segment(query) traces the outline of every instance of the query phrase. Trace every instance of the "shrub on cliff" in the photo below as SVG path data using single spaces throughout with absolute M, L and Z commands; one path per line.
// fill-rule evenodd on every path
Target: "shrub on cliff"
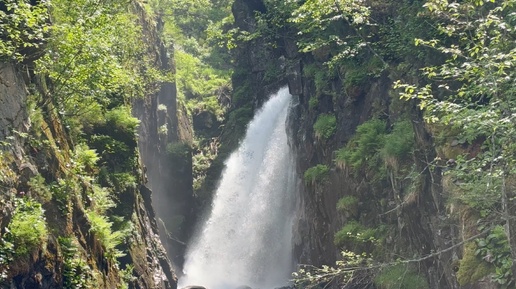
M 0 247 L 0 251 L 12 245 L 13 251 L 12 250 L 13 256 L 11 257 L 21 258 L 25 257 L 38 248 L 44 247 L 48 233 L 46 222 L 44 215 L 44 211 L 40 203 L 30 198 L 24 198 L 20 199 L 16 199 L 15 202 L 16 208 L 13 215 L 4 238 L 4 244 Z
M 408 155 L 412 150 L 414 142 L 414 134 L 411 122 L 408 120 L 404 120 L 394 123 L 393 130 L 389 134 L 385 136 L 385 144 L 382 151 L 384 157 L 389 157 L 402 158 Z
M 331 114 L 321 114 L 317 119 L 314 125 L 313 126 L 314 132 L 315 130 L 315 135 L 318 139 L 322 139 L 325 140 L 330 138 L 335 133 L 336 129 L 336 119 L 335 115 Z
M 406 265 L 400 265 L 390 266 L 383 269 L 379 275 L 375 278 L 374 283 L 381 289 L 428 289 L 429 287 L 428 283 L 423 276 L 419 274 L 409 265 L 405 264 Z
M 341 167 L 349 166 L 355 169 L 357 169 L 364 165 L 375 166 L 379 160 L 378 153 L 383 146 L 385 141 L 386 125 L 385 121 L 377 119 L 373 119 L 362 124 L 357 127 L 356 134 L 353 139 L 349 141 L 347 145 L 336 152 L 336 164 Z
M 108 133 L 108 134 L 119 140 L 124 142 L 132 147 L 136 147 L 136 131 L 138 127 L 139 123 L 138 119 L 132 116 L 131 111 L 129 107 L 122 106 L 113 109 L 107 112 L 105 116 L 106 121 L 105 126 L 106 129 L 112 133 Z
M 306 170 L 304 174 L 304 178 L 305 182 L 313 184 L 320 182 L 324 180 L 328 177 L 329 170 L 328 166 L 321 164 L 319 164 Z
M 337 208 L 339 211 L 346 212 L 351 212 L 353 213 L 357 211 L 357 207 L 359 202 L 358 198 L 354 196 L 348 195 L 348 196 L 341 197 L 337 203 Z
M 401 120 L 394 123 L 392 131 L 389 134 L 386 129 L 386 122 L 378 119 L 374 119 L 365 122 L 357 127 L 356 134 L 345 147 L 337 150 L 335 160 L 338 166 L 342 167 L 349 166 L 357 170 L 364 165 L 371 167 L 379 166 L 379 162 L 382 158 L 386 163 L 392 164 L 397 163 L 398 160 L 404 158 L 412 152 L 414 141 L 414 135 L 412 126 L 409 120 Z

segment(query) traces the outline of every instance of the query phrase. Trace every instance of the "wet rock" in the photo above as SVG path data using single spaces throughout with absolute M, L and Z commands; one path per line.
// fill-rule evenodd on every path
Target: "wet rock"
M 181 289 L 206 289 L 205 287 L 196 285 L 192 285 L 184 287 Z

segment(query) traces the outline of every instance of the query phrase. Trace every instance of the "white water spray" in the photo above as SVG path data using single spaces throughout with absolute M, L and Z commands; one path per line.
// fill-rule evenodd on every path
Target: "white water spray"
M 292 271 L 292 214 L 296 182 L 294 162 L 288 145 L 285 125 L 290 98 L 287 88 L 283 88 L 268 101 L 256 115 L 248 127 L 245 138 L 236 151 L 232 153 L 226 163 L 226 167 L 213 201 L 211 214 L 197 236 L 187 250 L 184 268 L 185 276 L 180 279 L 179 288 L 189 285 L 202 285 L 209 289 L 233 289 L 245 285 L 254 288 L 268 289 L 286 285 Z

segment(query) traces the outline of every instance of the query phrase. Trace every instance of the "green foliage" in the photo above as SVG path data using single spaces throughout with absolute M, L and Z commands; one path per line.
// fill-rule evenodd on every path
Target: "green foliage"
M 355 221 L 350 221 L 345 225 L 335 234 L 334 241 L 335 244 L 341 246 L 348 245 L 352 244 L 360 246 L 378 242 L 381 232 L 381 228 L 376 229 L 372 228 L 368 228 Z
M 12 153 L 6 152 L 2 150 L 0 150 L 0 187 L 7 188 L 12 187 L 16 184 L 18 177 L 17 173 L 15 172 L 11 166 L 15 159 Z
M 329 174 L 329 167 L 323 164 L 319 164 L 306 170 L 304 174 L 304 179 L 306 183 L 314 184 L 319 183 L 323 181 L 327 178 Z
M 130 107 L 123 106 L 117 107 L 109 111 L 105 115 L 105 128 L 111 130 L 109 134 L 119 140 L 124 141 L 127 145 L 131 144 L 135 142 L 136 134 L 137 129 L 139 124 L 139 120 L 132 116 Z
M 304 76 L 307 77 L 313 78 L 316 90 L 317 95 L 321 94 L 323 92 L 327 91 L 330 80 L 330 76 L 328 74 L 328 68 L 320 65 L 315 64 L 317 63 L 314 63 L 304 66 L 303 71 Z
M 381 272 L 375 279 L 375 285 L 377 285 L 379 289 L 428 289 L 429 287 L 428 283 L 425 278 L 413 270 L 410 266 L 406 265 L 398 265 L 394 266 L 388 267 Z
M 90 174 L 95 174 L 97 170 L 97 163 L 100 159 L 95 150 L 91 149 L 85 144 L 78 144 L 75 148 L 73 155 L 72 162 L 72 166 L 75 172 L 75 173 L 85 175 Z
M 313 126 L 313 128 L 315 132 L 315 136 L 319 139 L 326 140 L 330 138 L 335 133 L 337 124 L 335 115 L 331 114 L 323 114 L 319 115 L 316 121 Z
M 127 265 L 125 269 L 123 269 L 120 271 L 121 279 L 122 282 L 117 289 L 129 289 L 129 283 L 133 283 L 134 282 L 138 279 L 133 273 L 134 269 L 134 265 Z
M 346 146 L 337 151 L 335 160 L 337 164 L 342 167 L 349 166 L 356 170 L 365 166 L 372 168 L 382 166 L 379 161 L 383 159 L 385 163 L 392 167 L 394 164 L 408 156 L 412 152 L 414 141 L 414 135 L 411 123 L 407 120 L 401 120 L 394 123 L 393 130 L 388 134 L 385 121 L 377 119 L 372 119 L 358 126 L 355 135 Z
M 158 128 L 158 134 L 161 136 L 167 136 L 168 134 L 168 129 L 167 124 L 164 124 Z
M 14 255 L 14 244 L 8 242 L 2 238 L 0 238 L 0 282 L 2 282 L 8 278 L 8 274 L 7 273 L 9 268 L 9 264 L 12 260 L 12 256 Z
M 218 124 L 226 118 L 228 121 L 226 127 L 242 123 L 240 112 L 247 113 L 247 109 L 227 114 L 230 103 L 233 108 L 241 107 L 247 103 L 245 89 L 232 93 L 231 78 L 233 68 L 230 50 L 236 47 L 236 39 L 240 34 L 238 29 L 234 28 L 234 20 L 231 10 L 231 1 L 189 0 L 150 0 L 145 2 L 148 10 L 158 17 L 164 25 L 161 32 L 161 37 L 174 54 L 175 62 L 175 79 L 178 100 L 186 109 L 187 115 L 194 119 L 199 115 L 203 116 L 208 114 L 218 121 L 208 130 L 195 132 L 195 142 L 209 146 L 211 138 L 220 133 Z M 194 185 L 197 190 L 205 180 L 206 170 L 215 156 L 208 156 L 204 153 L 208 147 L 201 147 L 194 151 Z M 190 166 L 188 157 L 179 157 L 180 163 L 172 165 L 178 170 L 181 164 Z M 163 135 L 170 133 L 165 127 L 161 127 L 159 133 Z M 273 77 L 275 70 L 269 70 L 266 77 Z M 237 135 L 244 128 L 237 127 Z
M 311 96 L 309 100 L 309 106 L 310 110 L 314 110 L 318 105 L 319 103 L 319 99 L 315 96 Z
M 190 156 L 191 150 L 190 146 L 189 145 L 185 143 L 178 142 L 176 143 L 172 143 L 167 145 L 167 153 L 169 157 L 170 157 L 172 162 L 177 163 L 185 163 Z
M 72 196 L 80 193 L 79 183 L 77 180 L 70 178 L 66 178 L 64 179 L 60 179 L 56 182 L 51 183 L 49 186 L 53 199 L 57 202 L 59 210 L 65 215 L 71 210 L 71 203 L 70 203 Z
M 320 268 L 307 265 L 302 265 L 298 271 L 293 273 L 295 288 L 323 288 L 329 284 L 339 279 L 344 284 L 351 284 L 355 279 L 357 273 L 370 273 L 368 268 L 373 266 L 373 261 L 370 255 L 364 254 L 359 254 L 349 251 L 341 251 L 342 258 L 336 262 L 335 266 L 330 266 L 324 265 Z
M 465 156 L 459 156 L 456 158 L 457 166 L 452 170 L 446 171 L 444 174 L 452 179 L 457 187 L 457 192 L 456 197 L 465 204 L 479 211 L 482 217 L 486 217 L 491 213 L 493 209 L 500 201 L 500 192 L 503 187 L 503 177 L 502 172 L 498 170 L 494 170 L 490 172 L 486 172 L 481 169 L 470 171 L 469 168 L 483 168 L 486 163 L 484 158 L 467 159 Z M 491 157 L 487 155 L 484 157 Z
M 218 151 L 218 143 L 210 139 L 207 144 L 202 144 L 196 143 L 194 150 L 199 151 L 192 156 L 192 163 L 193 183 L 194 191 L 200 190 L 207 176 L 207 170 L 212 166 L 213 162 L 216 158 Z
M 218 101 L 219 94 L 222 89 L 229 84 L 229 74 L 225 71 L 215 69 L 204 63 L 200 59 L 193 55 L 177 49 L 175 52 L 175 58 L 178 69 L 176 75 L 176 82 L 179 94 L 178 97 L 185 100 L 188 108 L 190 112 L 198 113 L 202 111 L 208 111 L 221 118 L 225 110 Z
M 16 199 L 15 202 L 16 207 L 10 222 L 7 227 L 8 228 L 7 232 L 3 238 L 5 243 L 2 247 L 9 246 L 13 246 L 13 258 L 23 258 L 27 256 L 37 249 L 43 248 L 46 244 L 48 232 L 43 210 L 40 203 L 31 198 L 23 198 L 21 199 Z
M 359 1 L 349 0 L 341 0 L 337 1 L 325 0 L 307 0 L 300 7 L 293 11 L 290 21 L 295 24 L 300 30 L 302 36 L 298 44 L 303 52 L 308 52 L 316 50 L 322 47 L 346 41 L 333 33 L 332 26 L 340 20 L 350 18 L 352 22 L 358 25 L 367 24 L 370 12 L 368 7 L 364 5 Z M 324 32 L 327 29 L 330 33 Z
M 360 87 L 365 85 L 367 81 L 371 79 L 369 75 L 368 69 L 362 67 L 360 68 L 356 68 L 351 70 L 345 74 L 344 85 L 345 89 L 349 89 L 355 87 Z
M 279 66 L 277 62 L 268 62 L 267 65 L 263 78 L 264 83 L 273 83 L 281 79 L 281 76 L 283 73 L 282 69 Z
M 107 166 L 111 170 L 117 172 L 132 172 L 137 166 L 137 150 L 136 131 L 140 121 L 132 116 L 129 107 L 122 107 L 117 107 L 107 112 L 103 121 L 96 123 L 93 129 L 94 135 L 89 136 L 89 143 L 91 147 L 100 153 L 101 159 L 98 161 L 99 165 Z
M 224 1 L 194 0 L 193 1 L 179 0 L 151 0 L 147 2 L 149 7 L 155 14 L 164 16 L 168 23 L 165 32 L 173 34 L 172 36 L 180 36 L 179 41 L 182 42 L 186 38 L 190 38 L 206 40 L 206 30 L 216 22 L 223 21 L 230 13 L 230 7 L 228 3 Z
M 384 121 L 377 119 L 373 119 L 368 121 L 367 121 L 357 127 L 356 133 L 346 146 L 340 149 L 336 153 L 336 162 L 340 167 L 349 166 L 355 169 L 357 169 L 365 165 L 372 167 L 378 166 L 379 153 L 385 143 L 386 125 Z
M 296 28 L 300 31 L 297 44 L 301 52 L 310 52 L 316 54 L 322 51 L 328 51 L 327 55 L 328 60 L 325 64 L 330 68 L 339 68 L 342 64 L 351 60 L 364 59 L 372 57 L 381 63 L 380 70 L 386 69 L 387 64 L 383 58 L 378 53 L 370 41 L 373 37 L 378 35 L 378 29 L 374 29 L 372 23 L 370 22 L 372 9 L 369 7 L 375 5 L 375 2 L 368 2 L 352 0 L 340 0 L 336 1 L 326 0 L 310 0 L 304 2 L 296 8 L 292 9 L 291 16 L 288 21 L 294 24 Z M 380 5 L 393 6 L 394 4 L 382 2 Z
M 493 269 L 488 263 L 481 259 L 482 255 L 478 249 L 477 244 L 473 242 L 464 245 L 464 251 L 463 256 L 460 262 L 459 270 L 457 272 L 457 280 L 459 284 L 463 286 L 468 284 L 472 284 L 477 281 L 483 278 L 492 273 Z M 475 252 L 478 251 L 478 254 Z
M 90 230 L 94 233 L 96 238 L 103 246 L 106 252 L 106 257 L 114 259 L 125 255 L 115 247 L 122 243 L 125 237 L 122 231 L 112 231 L 112 224 L 106 216 L 102 215 L 95 211 L 90 211 L 86 213 L 91 226 Z
M 112 193 L 109 189 L 105 187 L 101 187 L 97 184 L 93 184 L 90 191 L 88 191 L 88 196 L 91 203 L 90 207 L 94 208 L 97 212 L 101 214 L 106 214 L 107 210 L 115 206 L 115 202 L 114 202 Z
M 401 159 L 405 157 L 412 152 L 413 147 L 414 143 L 414 134 L 411 122 L 408 120 L 402 120 L 395 123 L 393 129 L 390 133 L 385 136 L 385 143 L 382 152 L 385 157 L 391 157 Z
M 26 68 L 30 78 L 37 82 L 37 86 L 29 88 L 33 94 L 27 106 L 36 137 L 42 136 L 41 131 L 58 136 L 55 148 L 53 140 L 43 143 L 28 139 L 25 132 L 19 132 L 17 136 L 29 142 L 35 154 L 47 155 L 41 148 L 52 147 L 50 154 L 58 153 L 58 158 L 52 161 L 44 171 L 46 179 L 38 174 L 28 182 L 29 192 L 36 200 L 28 198 L 17 200 L 13 215 L 0 241 L 0 275 L 4 276 L 10 261 L 27 256 L 46 246 L 47 231 L 43 210 L 38 202 L 56 202 L 63 215 L 70 217 L 69 213 L 80 214 L 82 210 L 86 211 L 92 235 L 103 245 L 105 256 L 113 260 L 120 255 L 117 247 L 122 241 L 130 225 L 114 217 L 108 218 L 119 198 L 116 193 L 135 187 L 138 158 L 136 132 L 140 122 L 131 115 L 130 105 L 136 98 L 155 92 L 160 83 L 173 81 L 170 71 L 158 71 L 154 66 L 163 59 L 156 59 L 153 44 L 144 42 L 141 21 L 150 20 L 144 14 L 141 19 L 133 12 L 135 3 L 124 0 L 55 0 L 49 1 L 7 0 L 0 3 L 0 60 L 21 62 L 29 64 Z M 91 288 L 95 286 L 94 263 L 89 264 L 76 239 L 70 236 L 59 240 L 63 264 L 63 287 L 68 288 Z M 11 168 L 11 161 L 0 151 L 0 189 L 10 190 L 21 182 Z M 203 71 L 193 76 L 203 79 L 216 73 L 204 66 Z M 205 91 L 219 86 L 223 82 L 219 79 L 198 89 Z M 61 158 L 58 150 L 69 146 L 74 149 Z M 72 136 L 68 143 L 58 144 L 63 136 Z M 7 146 L 8 142 L 0 142 L 0 146 Z M 55 228 L 57 234 L 65 228 Z M 213 99 L 209 99 L 208 105 L 212 105 Z M 58 130 L 64 125 L 64 133 Z
M 338 210 L 346 212 L 347 211 L 355 211 L 358 204 L 358 198 L 357 198 L 354 196 L 349 195 L 347 196 L 341 197 L 337 203 L 337 208 Z
M 240 33 L 237 38 L 239 41 L 251 41 L 256 40 L 265 43 L 271 47 L 277 47 L 278 43 L 285 31 L 285 28 L 292 26 L 288 21 L 292 12 L 298 5 L 298 4 L 293 1 L 287 1 L 265 0 L 263 2 L 267 8 L 267 12 L 261 13 L 264 11 L 257 11 L 255 16 L 257 24 L 252 31 L 239 31 Z
M 163 104 L 159 104 L 157 108 L 158 112 L 159 111 L 167 112 L 167 106 Z
M 392 63 L 396 63 L 401 60 L 412 61 L 416 59 L 420 61 L 427 55 L 426 51 L 416 48 L 413 42 L 413 38 L 430 35 L 435 35 L 435 28 L 429 22 L 426 15 L 421 13 L 421 1 L 370 1 L 340 0 L 336 1 L 326 0 L 302 1 L 301 2 L 289 1 L 289 5 L 281 5 L 289 11 L 277 13 L 288 15 L 288 22 L 296 28 L 299 32 L 296 38 L 299 50 L 303 52 L 310 52 L 314 55 L 323 56 L 321 60 L 327 68 L 335 68 L 345 72 L 344 87 L 346 91 L 353 87 L 361 86 L 372 77 L 376 77 Z M 391 11 L 400 11 L 395 14 Z
M 48 202 L 52 199 L 52 193 L 49 187 L 47 186 L 46 181 L 42 175 L 38 174 L 30 179 L 28 183 L 32 196 L 39 201 L 44 204 Z
M 131 148 L 125 143 L 121 141 L 115 139 L 110 136 L 104 135 L 92 135 L 90 142 L 91 147 L 100 152 L 101 159 L 100 163 L 108 168 L 113 171 L 131 171 L 136 165 L 136 152 L 135 148 Z
M 217 22 L 212 22 L 208 27 L 206 31 L 207 40 L 212 46 L 215 50 L 209 55 L 211 56 L 207 63 L 213 64 L 214 60 L 220 62 L 214 66 L 220 66 L 223 62 L 227 60 L 227 56 L 231 50 L 237 47 L 236 43 L 236 39 L 240 36 L 240 31 L 236 28 L 234 28 L 234 17 L 232 13 L 230 13 L 229 16 L 224 17 L 223 19 Z
M 63 267 L 63 287 L 67 289 L 84 288 L 89 288 L 94 285 L 92 284 L 93 278 L 93 271 L 88 265 L 87 261 L 83 260 L 80 255 L 78 248 L 74 241 L 74 237 L 59 237 L 58 240 L 61 250 L 63 257 L 64 264 Z
M 120 172 L 118 173 L 113 173 L 110 175 L 110 179 L 114 187 L 118 192 L 122 192 L 130 188 L 136 188 L 137 184 L 137 180 L 135 175 L 134 172 Z
M 47 1 L 39 1 L 40 3 L 34 6 L 29 3 L 32 1 L 22 0 L 6 0 L 1 4 L 5 6 L 5 10 L 0 10 L 0 60 L 11 60 L 22 61 L 28 57 L 34 57 L 34 55 L 29 55 L 37 52 L 43 45 L 45 41 L 49 30 Z
M 153 68 L 153 61 L 146 52 L 146 44 L 142 41 L 140 25 L 135 25 L 136 16 L 128 11 L 126 0 L 110 0 L 99 3 L 91 0 L 54 0 L 52 4 L 52 29 L 48 44 L 48 53 L 36 61 L 36 73 L 48 76 L 52 85 L 48 85 L 47 95 L 51 96 L 53 106 L 58 111 L 74 139 L 81 137 L 83 129 L 88 130 L 95 123 L 101 122 L 105 111 L 141 96 L 146 92 L 151 92 L 156 83 L 167 80 L 167 73 L 158 71 Z
M 396 86 L 401 89 L 401 99 L 416 99 L 420 109 L 424 111 L 425 120 L 436 125 L 455 137 L 462 146 L 468 150 L 458 157 L 455 165 L 446 172 L 447 177 L 457 186 L 457 195 L 463 203 L 479 212 L 481 216 L 493 227 L 500 223 L 500 214 L 508 230 L 513 230 L 510 207 L 514 207 L 513 186 L 516 146 L 513 145 L 516 138 L 515 120 L 516 116 L 513 81 L 516 77 L 516 52 L 511 40 L 516 33 L 516 23 L 514 15 L 514 7 L 516 1 L 462 1 L 448 5 L 444 2 L 432 0 L 425 3 L 427 13 L 433 17 L 441 37 L 416 39 L 416 45 L 427 47 L 441 54 L 443 61 L 423 69 L 428 85 L 422 86 L 397 81 Z M 511 273 L 516 265 L 512 262 L 516 250 L 514 242 L 508 242 L 507 235 L 513 235 L 496 226 L 486 238 L 478 241 L 477 255 L 495 266 L 495 281 L 502 288 L 514 287 L 514 278 Z M 473 257 L 465 255 L 466 272 Z M 462 281 L 469 281 L 464 271 Z
M 382 71 L 386 68 L 385 63 L 378 57 L 365 56 L 360 58 L 354 58 L 351 60 L 341 60 L 339 63 L 342 70 L 345 69 L 344 80 L 344 88 L 348 93 L 351 89 L 355 89 L 358 87 L 365 87 L 376 78 L 380 77 Z M 331 63 L 333 65 L 337 65 L 332 63 Z
M 402 99 L 415 99 L 424 112 L 425 120 L 447 130 L 465 147 L 477 147 L 476 152 L 466 152 L 457 158 L 456 165 L 445 173 L 457 185 L 461 201 L 479 211 L 482 217 L 498 217 L 500 212 L 495 208 L 502 207 L 506 216 L 503 221 L 510 225 L 507 208 L 514 207 L 514 199 L 510 195 L 512 188 L 507 184 L 515 176 L 514 163 L 516 131 L 514 124 L 516 117 L 513 80 L 516 76 L 514 68 L 516 64 L 516 52 L 510 40 L 516 33 L 516 24 L 514 16 L 514 6 L 516 2 L 512 1 L 468 1 L 446 5 L 439 1 L 428 1 L 425 5 L 428 14 L 433 17 L 441 38 L 416 39 L 416 45 L 427 47 L 442 55 L 443 61 L 423 69 L 428 85 L 422 86 L 397 81 L 396 87 L 400 88 Z M 514 253 L 516 248 L 510 248 Z
M 506 231 L 502 226 L 498 225 L 490 231 L 486 237 L 477 239 L 476 244 L 477 249 L 474 253 L 475 258 L 481 259 L 494 266 L 493 281 L 500 286 L 500 288 L 513 288 L 515 283 L 515 278 L 512 274 L 511 268 L 513 265 L 513 261 L 511 255 L 511 250 Z M 468 259 L 466 254 L 461 263 L 461 267 Z M 474 281 L 473 279 L 469 279 L 469 281 Z
M 223 96 L 223 91 L 229 87 L 230 70 L 227 45 L 232 41 L 224 33 L 232 22 L 229 2 L 220 1 L 196 0 L 192 1 L 178 0 L 153 0 L 148 3 L 148 8 L 163 19 L 164 25 L 162 36 L 169 45 L 173 44 L 175 49 L 174 53 L 176 66 L 176 73 L 175 77 L 178 93 L 178 98 L 184 101 L 190 113 L 196 114 L 203 111 L 209 111 L 221 119 L 226 109 L 219 103 L 219 98 Z

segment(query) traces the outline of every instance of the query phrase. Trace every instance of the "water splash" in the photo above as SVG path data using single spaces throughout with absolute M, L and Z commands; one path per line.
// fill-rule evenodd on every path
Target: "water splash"
M 213 201 L 211 214 L 205 223 L 202 229 L 187 250 L 184 268 L 185 276 L 180 279 L 180 288 L 189 285 L 201 285 L 211 289 L 232 289 L 245 285 L 255 288 L 275 288 L 286 284 L 292 271 L 292 223 L 294 196 L 296 181 L 294 162 L 287 140 L 285 123 L 291 97 L 287 88 L 283 88 L 268 100 L 249 125 L 244 139 L 237 150 L 233 152 L 226 162 L 226 167 Z

